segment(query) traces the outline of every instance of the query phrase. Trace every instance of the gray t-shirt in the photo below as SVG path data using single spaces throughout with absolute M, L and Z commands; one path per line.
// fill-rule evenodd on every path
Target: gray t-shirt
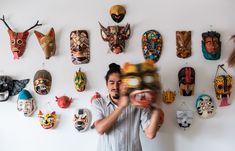
M 125 108 L 121 114 L 118 119 L 108 132 L 107 132 L 100 136 L 98 147 L 97 151 L 142 151 L 142 149 L 139 136 L 140 126 L 143 130 L 149 125 L 150 119 L 150 110 L 148 109 L 141 109 L 130 105 Z M 117 106 L 111 101 L 109 96 L 105 97 L 107 98 L 99 98 L 95 100 L 92 101 L 92 119 L 94 122 L 101 119 L 105 118 L 113 112 Z

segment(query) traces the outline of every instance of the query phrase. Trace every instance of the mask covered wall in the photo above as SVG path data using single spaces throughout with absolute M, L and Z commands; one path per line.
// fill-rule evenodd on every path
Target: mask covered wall
M 195 79 L 195 70 L 191 67 L 185 67 L 181 69 L 178 73 L 179 86 L 180 90 L 180 95 L 183 96 L 190 96 L 194 95 L 194 91 Z
M 85 90 L 86 86 L 86 81 L 87 81 L 85 73 L 81 71 L 81 70 L 80 68 L 78 72 L 77 70 L 74 77 L 75 89 L 79 92 L 81 92 Z
M 179 58 L 187 58 L 191 56 L 191 31 L 176 31 L 176 39 L 177 53 L 176 53 Z
M 206 94 L 203 94 L 199 96 L 196 101 L 195 106 L 197 110 L 198 115 L 201 117 L 207 119 L 205 118 L 209 118 L 212 117 L 215 113 L 215 105 L 210 96 Z
M 34 80 L 34 88 L 35 92 L 41 95 L 45 95 L 49 93 L 51 88 L 52 78 L 50 73 L 46 70 L 39 70 L 35 73 Z
M 56 112 L 54 111 L 50 113 L 45 113 L 45 114 L 40 110 L 38 114 L 38 118 L 39 116 L 41 126 L 45 129 L 50 129 L 55 127 L 57 118 Z
M 74 114 L 74 125 L 76 129 L 80 132 L 84 132 L 85 131 L 89 128 L 91 121 L 91 115 L 89 110 L 84 108 L 82 109 L 78 109 L 78 110 L 77 114 Z

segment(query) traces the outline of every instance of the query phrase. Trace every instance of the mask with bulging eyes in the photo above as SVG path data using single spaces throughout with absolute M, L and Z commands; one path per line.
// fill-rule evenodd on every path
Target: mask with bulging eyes
M 180 95 L 183 96 L 190 96 L 194 95 L 195 78 L 195 70 L 191 67 L 186 67 L 182 68 L 178 73 L 178 77 L 180 90 Z
M 51 88 L 52 78 L 50 73 L 46 70 L 39 70 L 35 73 L 34 80 L 34 88 L 35 92 L 41 95 L 45 95 L 49 93 Z
M 39 116 L 41 126 L 45 129 L 50 129 L 55 127 L 56 123 L 57 116 L 55 111 L 51 112 L 52 113 L 47 113 L 45 114 L 40 110 L 38 114 L 38 118 Z
M 81 69 L 78 70 L 80 71 L 76 71 L 74 79 L 75 87 L 75 89 L 79 92 L 81 92 L 85 90 L 86 86 L 86 79 L 87 81 L 85 73 L 81 71 Z
M 189 110 L 185 111 L 183 110 L 179 110 L 177 111 L 176 112 L 176 116 L 178 125 L 185 130 L 185 129 L 190 127 L 192 123 L 193 119 L 193 112 Z
M 199 96 L 196 101 L 195 106 L 197 110 L 198 115 L 201 117 L 207 119 L 205 118 L 209 118 L 213 116 L 215 112 L 215 105 L 210 96 L 206 94 L 203 94 Z
M 74 114 L 74 125 L 76 129 L 80 132 L 84 132 L 85 131 L 89 128 L 91 120 L 91 115 L 89 110 L 84 108 L 85 109 L 78 109 L 78 113 L 76 114 Z

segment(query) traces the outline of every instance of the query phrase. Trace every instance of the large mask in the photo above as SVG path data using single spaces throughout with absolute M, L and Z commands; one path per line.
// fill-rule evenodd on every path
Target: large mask
M 160 94 L 161 89 L 160 80 L 159 76 L 157 72 L 157 68 L 154 66 L 154 62 L 152 60 L 148 60 L 143 63 L 137 64 L 131 64 L 127 63 L 123 66 L 121 75 L 121 79 L 123 83 L 127 86 L 127 94 L 125 95 L 129 95 L 130 101 L 134 106 L 142 108 L 146 108 L 150 106 L 152 103 L 156 101 Z
M 0 102 L 7 101 L 11 95 L 12 96 L 13 96 L 17 94 L 28 84 L 29 80 L 30 79 L 20 80 L 13 80 L 11 77 L 7 76 L 0 76 Z
M 46 70 L 39 70 L 35 73 L 34 80 L 34 88 L 35 92 L 41 95 L 45 95 L 49 93 L 51 88 L 52 78 L 50 73 Z
M 202 37 L 203 39 L 201 43 L 202 43 L 202 50 L 204 58 L 208 60 L 218 60 L 220 58 L 221 52 L 221 47 L 220 34 L 214 31 L 207 31 L 209 32 L 202 33 Z
M 81 92 L 85 90 L 86 86 L 86 76 L 84 72 L 82 72 L 79 68 L 79 71 L 76 71 L 74 79 L 75 87 L 75 89 L 79 92 Z
M 80 132 L 84 132 L 85 131 L 89 128 L 91 121 L 91 115 L 89 110 L 87 109 L 78 109 L 78 113 L 76 114 L 74 114 L 74 125 L 76 129 Z
M 167 104 L 170 104 L 174 102 L 176 94 L 176 92 L 174 91 L 166 90 L 168 91 L 163 91 L 162 98 L 163 102 Z
M 75 30 L 77 31 L 72 31 L 70 35 L 70 42 L 71 56 L 73 64 L 84 64 L 89 62 L 90 58 L 90 53 L 88 32 L 85 30 Z
M 56 49 L 55 37 L 55 33 L 53 28 L 51 28 L 49 32 L 45 35 L 44 34 L 37 31 L 34 31 L 35 34 L 42 48 L 46 59 L 49 59 L 50 57 L 55 55 Z
M 228 74 L 226 70 L 223 67 L 223 65 L 218 65 L 217 71 L 216 74 L 214 81 L 214 86 L 217 100 L 219 101 L 219 106 L 221 107 L 230 105 L 231 103 L 229 99 L 232 91 L 232 82 L 233 84 L 232 76 Z M 221 68 L 224 70 L 226 74 L 218 75 L 218 69 Z
M 143 34 L 142 39 L 142 48 L 144 57 L 146 60 L 149 59 L 154 60 L 152 61 L 156 62 L 160 59 L 162 48 L 163 43 L 162 41 L 162 37 L 160 33 L 155 30 L 151 30 L 147 31 Z
M 72 98 L 70 98 L 67 96 L 56 97 L 58 96 L 54 97 L 56 98 L 56 101 L 59 107 L 62 108 L 68 108 L 70 105 L 72 101 Z
M 176 53 L 179 58 L 187 58 L 191 56 L 191 31 L 176 31 L 176 39 L 177 53 Z
M 115 22 L 119 23 L 124 19 L 126 12 L 125 8 L 121 5 L 115 5 L 111 7 L 110 10 L 110 14 L 112 18 Z
M 35 111 L 37 107 L 36 108 L 36 103 L 34 99 L 28 90 L 23 89 L 19 94 L 18 96 L 17 103 L 17 110 L 24 113 L 24 116 L 28 117 L 28 116 L 32 115 L 34 111 Z
M 23 54 L 26 48 L 26 41 L 29 34 L 29 31 L 34 28 L 38 26 L 40 26 L 43 24 L 38 24 L 39 21 L 36 22 L 36 24 L 23 32 L 14 32 L 9 26 L 6 22 L 4 16 L 2 17 L 4 18 L 0 18 L 0 20 L 2 20 L 8 29 L 8 33 L 10 37 L 10 42 L 11 50 L 14 56 L 14 59 L 19 59 Z
M 203 94 L 199 96 L 196 101 L 195 106 L 197 110 L 198 115 L 201 117 L 206 119 L 212 117 L 214 115 L 215 111 L 215 107 L 214 102 L 213 102 L 211 97 L 210 96 L 206 94 Z
M 180 90 L 180 95 L 183 96 L 190 96 L 194 95 L 194 91 L 195 79 L 195 70 L 191 67 L 185 67 L 181 69 L 178 73 L 179 86 Z
M 49 129 L 55 127 L 56 123 L 57 116 L 55 111 L 54 111 L 51 113 L 47 113 L 45 114 L 40 110 L 38 114 L 38 118 L 39 116 L 41 126 L 45 129 Z
M 176 116 L 178 125 L 185 130 L 185 129 L 190 127 L 192 123 L 193 119 L 193 112 L 189 110 L 185 111 L 183 110 L 179 110 L 177 111 L 176 112 Z
M 125 41 L 129 39 L 130 35 L 130 26 L 128 23 L 125 27 L 123 26 L 109 26 L 106 28 L 100 24 L 101 30 L 100 29 L 101 35 L 101 36 L 104 41 L 109 43 L 109 47 L 112 52 L 116 54 L 118 54 L 124 51 L 125 45 Z

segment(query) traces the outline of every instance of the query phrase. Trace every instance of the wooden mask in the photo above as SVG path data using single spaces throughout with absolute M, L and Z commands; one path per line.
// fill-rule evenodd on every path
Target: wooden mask
M 176 39 L 177 53 L 176 53 L 179 58 L 187 58 L 191 56 L 191 31 L 176 31 Z
M 115 5 L 111 7 L 110 10 L 110 14 L 113 20 L 117 23 L 119 23 L 124 19 L 126 12 L 125 8 L 121 5 Z

